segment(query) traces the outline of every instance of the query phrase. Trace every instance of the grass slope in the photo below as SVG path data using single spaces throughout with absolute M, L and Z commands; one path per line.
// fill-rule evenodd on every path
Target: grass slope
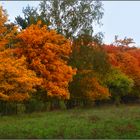
M 132 106 L 120 106 L 119 108 L 115 107 L 101 107 L 89 109 L 78 109 L 62 111 L 57 111 L 41 113 L 34 113 L 29 115 L 7 116 L 1 116 L 0 119 L 0 138 L 29 138 L 33 139 L 38 138 L 45 138 L 43 139 L 52 138 L 61 138 L 59 139 L 66 138 L 97 138 L 109 138 L 113 139 L 115 138 L 119 139 L 124 138 L 140 138 L 140 108 L 138 105 Z

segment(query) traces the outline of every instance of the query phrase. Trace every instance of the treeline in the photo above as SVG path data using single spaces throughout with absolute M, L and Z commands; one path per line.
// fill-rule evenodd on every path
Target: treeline
M 28 6 L 23 10 L 24 17 L 19 16 L 15 18 L 15 23 L 8 22 L 8 16 L 6 11 L 0 6 L 0 114 L 10 114 L 24 112 L 43 111 L 57 109 L 67 109 L 75 107 L 87 107 L 106 102 L 110 102 L 118 105 L 122 102 L 135 101 L 139 98 L 140 78 L 140 63 L 139 58 L 140 50 L 135 47 L 129 47 L 129 44 L 133 43 L 133 39 L 125 38 L 123 41 L 116 38 L 115 43 L 116 44 L 106 45 L 102 43 L 102 34 L 100 33 L 95 35 L 93 31 L 94 31 L 93 23 L 100 24 L 100 21 L 103 15 L 102 4 L 100 1 L 88 1 L 84 0 L 80 1 L 75 0 L 67 1 L 52 0 L 40 2 L 39 9 Z

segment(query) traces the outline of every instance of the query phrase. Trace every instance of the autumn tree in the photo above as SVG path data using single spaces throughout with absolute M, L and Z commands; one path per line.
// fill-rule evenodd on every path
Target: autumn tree
M 39 78 L 37 78 L 35 72 L 32 71 L 27 69 L 25 57 L 23 56 L 19 59 L 14 56 L 12 47 L 13 47 L 14 42 L 13 42 L 15 38 L 17 33 L 18 33 L 17 28 L 15 25 L 8 22 L 8 16 L 6 12 L 3 8 L 4 7 L 0 7 L 0 53 L 0 101 L 1 105 L 0 106 L 0 112 L 7 113 L 7 110 L 9 109 L 10 110 L 10 107 L 14 105 L 13 104 L 22 102 L 29 99 L 31 94 L 31 93 L 35 91 L 35 87 L 41 85 L 41 81 L 43 81 Z M 8 104 L 11 103 L 8 109 L 7 107 L 7 103 Z
M 105 49 L 108 53 L 110 63 L 117 68 L 118 68 L 124 73 L 134 80 L 134 85 L 132 90 L 130 94 L 129 95 L 133 96 L 131 97 L 135 96 L 139 97 L 140 82 L 139 78 L 140 80 L 140 75 L 139 54 L 138 56 L 139 51 L 137 51 L 137 54 L 138 55 L 133 55 L 136 54 L 134 51 L 137 48 L 133 48 L 127 47 L 127 49 L 123 49 L 120 47 L 115 46 L 111 45 L 103 47 L 105 48 Z
M 42 86 L 47 90 L 46 95 L 49 97 L 54 97 L 58 98 L 67 99 L 69 98 L 68 83 L 72 80 L 72 76 L 75 74 L 75 70 L 72 69 L 72 67 L 67 65 L 67 60 L 72 50 L 71 47 L 70 41 L 66 39 L 66 38 L 59 34 L 57 34 L 55 30 L 48 30 L 46 26 L 42 26 L 40 21 L 37 25 L 32 25 L 25 30 L 24 30 L 16 37 L 19 41 L 16 45 L 17 48 L 15 52 L 20 57 L 22 54 L 25 55 L 27 63 L 28 63 L 28 67 L 36 72 L 37 76 L 43 78 L 43 82 Z
M 71 95 L 71 99 L 68 103 L 68 107 L 69 107 L 82 104 L 85 106 L 86 105 L 90 102 L 93 103 L 98 100 L 110 99 L 109 98 L 110 95 L 108 89 L 103 85 L 102 85 L 100 81 L 97 77 L 94 71 L 92 70 L 79 70 L 75 76 L 74 76 L 73 80 L 70 84 L 69 88 Z
M 114 99 L 116 105 L 119 105 L 123 96 L 128 95 L 132 89 L 132 88 L 134 85 L 134 81 L 130 78 L 121 72 L 120 70 L 116 69 L 113 68 L 109 75 L 107 81 L 106 79 L 106 83 L 110 91 L 112 99 Z
M 81 36 L 76 40 L 75 41 L 73 45 L 73 52 L 70 58 L 69 63 L 72 67 L 76 67 L 77 69 L 77 73 L 72 82 L 71 82 L 69 87 L 71 95 L 71 102 L 70 104 L 76 100 L 78 100 L 84 103 L 85 102 L 89 100 L 89 101 L 93 101 L 105 99 L 108 99 L 110 95 L 107 88 L 103 85 L 103 78 L 104 80 L 106 76 L 109 71 L 110 67 L 110 64 L 108 63 L 108 59 L 106 54 L 99 43 L 94 41 L 94 38 L 90 36 L 87 35 Z
M 140 48 L 136 47 L 132 47 L 128 49 L 127 52 L 132 56 L 136 58 L 139 64 L 139 68 L 140 66 Z
M 140 89 L 140 79 L 139 81 L 140 77 L 140 49 L 135 47 L 136 48 L 129 48 L 131 49 L 127 50 L 128 55 L 129 53 L 129 62 L 130 60 L 131 62 L 130 66 L 127 60 L 127 62 L 129 66 L 127 67 L 129 70 L 130 71 L 126 71 L 128 74 L 130 76 L 134 79 L 135 83 L 131 96 L 133 97 L 137 96 L 135 97 L 140 97 L 139 91 Z
M 3 8 L 4 7 L 0 7 L 0 50 L 0 93 L 0 98 L 1 100 L 14 101 L 22 101 L 28 98 L 29 96 L 28 94 L 29 92 L 34 90 L 34 86 L 37 85 L 39 85 L 41 81 L 36 77 L 34 72 L 30 70 L 27 70 L 24 56 L 20 58 L 22 59 L 18 59 L 14 57 L 11 47 L 11 39 L 12 41 L 15 37 L 16 32 L 17 34 L 17 27 L 8 23 L 8 16 L 6 12 Z
M 0 53 L 0 91 L 0 99 L 3 100 L 8 101 L 12 101 L 21 102 L 29 99 L 30 96 L 29 93 L 35 91 L 35 86 L 40 85 L 41 85 L 41 79 L 37 78 L 35 72 L 32 71 L 27 69 L 26 64 L 25 57 L 22 57 L 19 59 L 14 58 L 10 49 L 8 49 L 1 52 Z

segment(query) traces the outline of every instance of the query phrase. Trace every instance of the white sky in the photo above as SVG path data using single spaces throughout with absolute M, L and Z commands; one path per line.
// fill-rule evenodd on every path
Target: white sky
M 114 41 L 114 37 L 115 35 L 119 35 L 120 38 L 129 37 L 133 38 L 136 43 L 136 44 L 140 46 L 140 1 L 103 1 L 104 12 L 104 16 L 102 20 L 103 26 L 99 28 L 100 27 L 96 27 L 95 32 L 96 32 L 100 31 L 104 33 L 104 42 L 106 43 L 110 43 Z M 21 15 L 22 17 L 22 8 L 25 7 L 29 4 L 31 6 L 39 6 L 37 5 L 41 2 L 37 1 L 0 1 L 0 5 L 1 3 L 5 9 L 7 9 L 9 15 L 9 19 L 12 21 L 14 21 L 14 17 Z

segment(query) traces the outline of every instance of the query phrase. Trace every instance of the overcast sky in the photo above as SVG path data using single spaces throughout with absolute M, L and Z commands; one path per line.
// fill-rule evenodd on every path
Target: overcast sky
M 96 27 L 95 31 L 98 32 L 98 31 L 102 31 L 104 34 L 104 42 L 106 43 L 110 43 L 114 41 L 114 36 L 117 35 L 121 38 L 128 37 L 129 37 L 133 38 L 137 45 L 140 46 L 140 5 L 140 1 L 103 1 L 104 12 L 104 16 L 102 20 L 103 26 L 99 28 L 100 27 Z M 0 5 L 1 3 L 5 9 L 7 9 L 9 15 L 9 19 L 12 21 L 14 21 L 14 17 L 19 16 L 17 15 L 22 15 L 22 8 L 27 6 L 28 4 L 32 6 L 38 6 L 39 2 L 40 1 L 9 1 L 3 2 L 5 1 L 0 1 Z

